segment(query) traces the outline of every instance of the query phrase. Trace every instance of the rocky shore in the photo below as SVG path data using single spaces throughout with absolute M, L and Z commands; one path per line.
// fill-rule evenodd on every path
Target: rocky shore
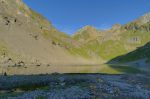
M 150 97 L 150 87 L 149 82 L 150 84 L 150 79 L 149 74 L 142 74 L 114 75 L 94 74 L 53 74 L 51 75 L 40 75 L 20 76 L 0 76 L 0 99 L 149 99 Z

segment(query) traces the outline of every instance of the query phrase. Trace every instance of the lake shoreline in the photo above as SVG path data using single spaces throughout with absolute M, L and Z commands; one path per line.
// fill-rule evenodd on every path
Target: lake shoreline
M 70 73 L 79 73 L 83 74 L 90 73 L 95 74 L 93 73 L 109 74 L 118 74 L 135 73 L 139 73 L 143 72 L 139 69 L 132 66 L 125 65 L 121 64 L 98 64 L 94 65 L 53 65 L 55 66 L 51 65 L 40 65 L 36 66 L 38 65 L 30 66 L 14 66 L 16 67 L 8 66 L 10 67 L 6 66 L 1 66 L 0 69 L 0 74 L 5 75 L 31 75 L 46 74 L 61 73 L 59 74 Z

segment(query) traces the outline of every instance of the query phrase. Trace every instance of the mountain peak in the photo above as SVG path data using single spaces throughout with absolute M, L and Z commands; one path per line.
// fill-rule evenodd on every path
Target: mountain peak
M 118 24 L 114 24 L 112 27 L 113 31 L 114 30 L 121 28 L 121 24 L 117 23 Z
M 96 33 L 101 32 L 93 26 L 87 25 L 78 30 L 77 35 L 79 33 L 80 34 L 84 33 L 93 35 L 94 34 L 98 34 Z M 76 34 L 76 33 L 75 32 L 75 34 Z
M 147 13 L 141 17 L 145 18 L 150 19 L 150 12 Z
M 75 33 L 73 37 L 78 40 L 87 41 L 88 41 L 97 37 L 98 37 L 98 34 L 99 36 L 101 32 L 94 27 L 89 25 L 86 26 L 82 28 L 78 31 Z
M 139 23 L 144 24 L 148 22 L 150 22 L 150 12 L 148 13 L 147 13 L 141 17 L 136 21 Z
M 96 30 L 96 28 L 92 26 L 88 25 L 85 26 L 78 31 L 83 30 Z
M 84 34 L 90 34 L 94 32 L 95 32 L 99 31 L 94 27 L 89 25 L 87 25 L 83 27 L 76 32 L 75 35 L 78 35 L 81 34 L 79 35 Z

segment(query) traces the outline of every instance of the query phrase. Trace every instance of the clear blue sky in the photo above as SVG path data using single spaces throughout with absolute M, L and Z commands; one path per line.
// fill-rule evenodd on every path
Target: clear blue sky
M 90 25 L 94 26 L 99 29 L 105 29 L 110 28 L 113 24 L 117 23 L 124 24 L 134 20 L 144 14 L 148 12 L 150 12 L 150 0 L 23 0 L 28 6 L 37 12 L 41 14 L 47 18 L 55 27 L 61 31 L 71 34 L 73 33 L 82 27 L 86 25 Z

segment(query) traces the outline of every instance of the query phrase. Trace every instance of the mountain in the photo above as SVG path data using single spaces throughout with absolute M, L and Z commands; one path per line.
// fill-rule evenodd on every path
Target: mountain
M 57 30 L 48 20 L 28 7 L 20 0 L 0 0 L 0 64 L 5 65 L 36 64 L 36 65 L 47 64 L 59 64 L 63 65 L 68 64 L 92 64 L 103 63 L 113 59 L 121 55 L 125 55 L 125 54 L 135 50 L 139 47 L 144 45 L 150 41 L 150 13 L 146 14 L 134 21 L 124 25 L 116 24 L 110 29 L 106 30 L 99 30 L 89 25 L 82 28 L 76 32 L 73 36 L 69 36 L 66 34 Z
M 73 49 L 79 48 L 80 44 L 66 34 L 59 31 L 46 19 L 42 16 L 26 6 L 21 0 L 0 0 L 0 63 L 4 65 L 11 65 L 32 64 L 37 64 L 35 65 L 44 64 L 78 64 L 91 63 L 90 61 L 77 54 L 76 56 L 75 53 L 76 53 Z
M 148 42 L 150 41 L 150 14 L 148 13 L 134 21 L 124 25 L 116 24 L 110 29 L 108 30 L 98 30 L 94 28 L 90 29 L 89 27 L 85 27 L 81 29 L 76 33 L 73 36 L 74 39 L 77 40 L 82 43 L 82 47 L 84 48 L 88 48 L 88 50 L 98 57 L 100 57 L 104 60 L 108 61 L 118 56 L 123 55 L 134 50 L 138 47 L 142 46 Z
M 79 40 L 79 41 L 84 43 L 96 38 L 101 35 L 101 31 L 98 30 L 92 26 L 88 26 L 90 25 L 86 26 L 81 29 L 73 35 L 73 38 L 77 40 Z

